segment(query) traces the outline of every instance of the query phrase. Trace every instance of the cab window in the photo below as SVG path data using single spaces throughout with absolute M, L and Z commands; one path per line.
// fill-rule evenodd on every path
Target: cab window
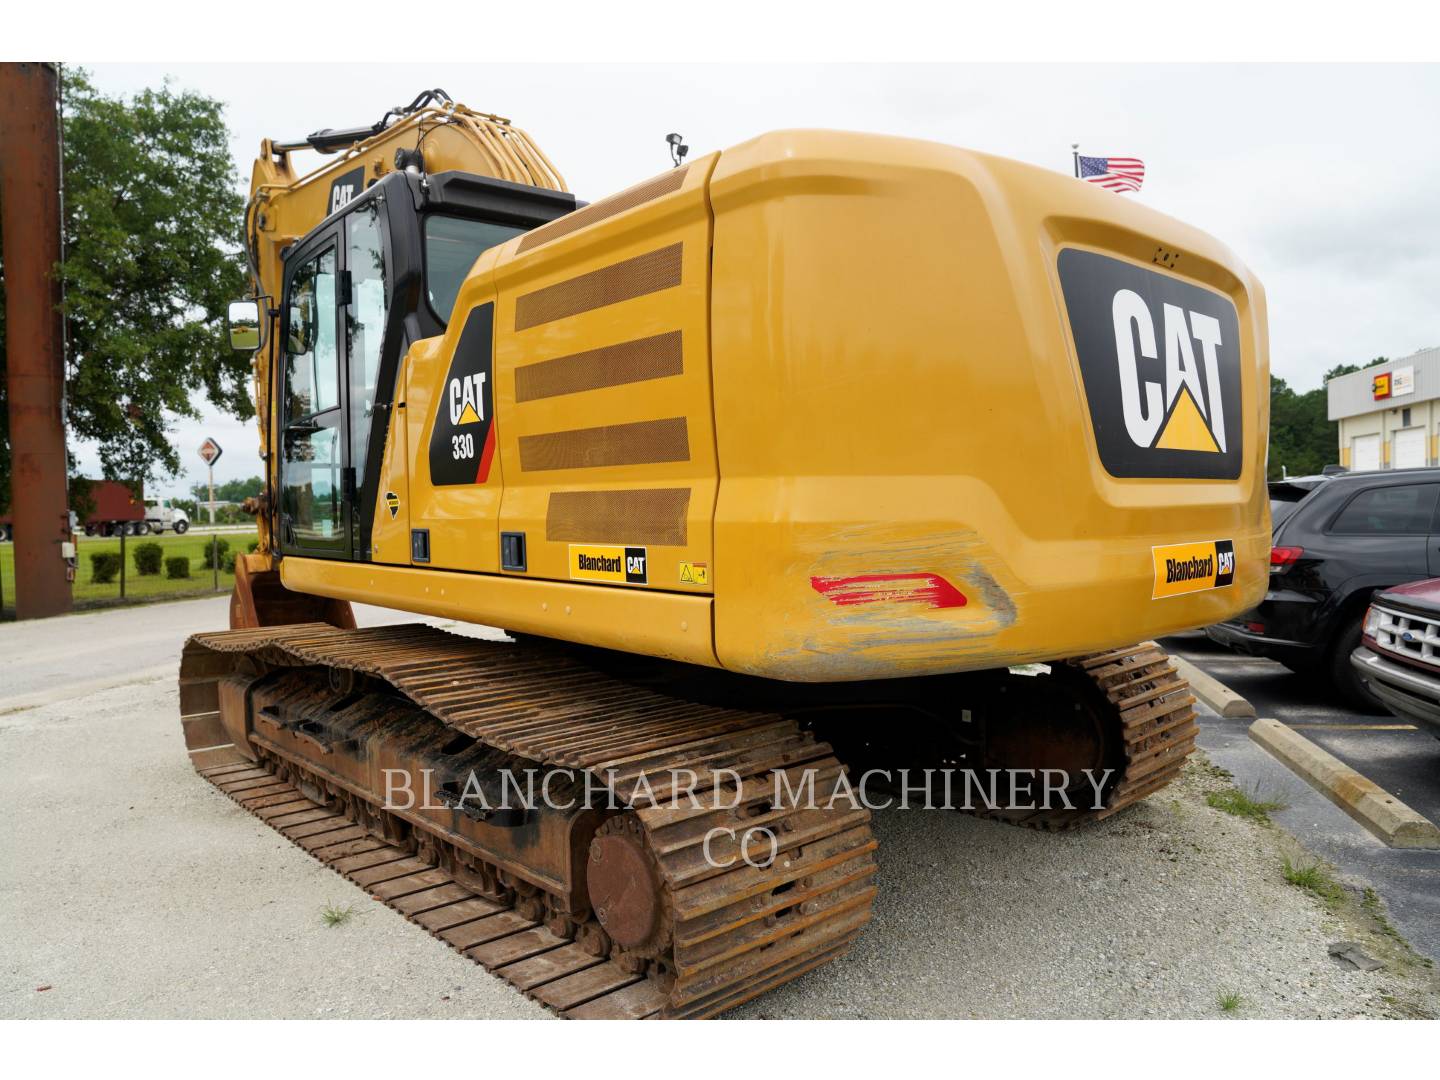
M 442 323 L 448 322 L 462 283 L 478 256 L 486 250 L 526 231 L 523 227 L 499 224 L 440 214 L 431 214 L 425 218 L 424 231 L 426 288 L 432 310 Z
M 339 407 L 339 368 L 336 335 L 336 252 L 331 248 L 303 265 L 293 277 L 288 315 L 288 334 L 286 346 L 286 420 L 291 421 Z
M 343 551 L 349 548 L 341 474 L 344 463 L 340 406 L 337 265 L 337 248 L 329 247 L 297 268 L 291 280 L 286 316 L 284 411 L 286 421 L 281 436 L 281 476 L 280 509 L 286 544 L 325 551 Z
M 351 284 L 351 301 L 345 311 L 345 326 L 350 386 L 350 463 L 360 477 L 364 477 L 371 419 L 374 408 L 387 311 L 387 275 L 378 206 L 372 201 L 352 214 L 348 223 L 347 263 Z

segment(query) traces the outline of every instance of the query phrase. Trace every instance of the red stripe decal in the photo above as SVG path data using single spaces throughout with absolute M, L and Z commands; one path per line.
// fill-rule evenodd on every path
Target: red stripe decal
M 496 444 L 496 425 L 492 420 L 482 451 L 478 465 L 475 483 L 482 484 L 487 482 Z
M 878 574 L 841 577 L 811 577 L 812 588 L 836 604 L 842 606 L 879 602 L 920 603 L 933 608 L 946 608 L 966 606 L 967 598 L 942 576 L 932 573 L 908 573 L 904 574 Z

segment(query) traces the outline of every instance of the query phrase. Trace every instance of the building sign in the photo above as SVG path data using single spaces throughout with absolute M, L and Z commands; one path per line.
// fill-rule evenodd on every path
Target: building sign
M 1414 366 L 1408 366 L 1372 376 L 1372 396 L 1376 401 L 1412 394 L 1414 390 Z
M 223 453 L 222 447 L 212 438 L 207 437 L 201 445 L 198 452 L 204 462 L 209 466 L 213 466 Z

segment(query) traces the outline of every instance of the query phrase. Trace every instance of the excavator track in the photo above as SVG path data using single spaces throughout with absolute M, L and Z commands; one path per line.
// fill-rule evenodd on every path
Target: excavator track
M 1187 757 L 1193 752 L 1198 729 L 1190 685 L 1176 670 L 1162 647 L 1152 641 L 1072 659 L 1068 662 L 1106 702 L 1105 720 L 1118 744 L 1119 769 L 1104 793 L 1104 806 L 1025 810 L 976 810 L 979 815 L 1021 826 L 1051 831 L 1068 830 L 1109 817 L 1168 785 L 1179 773 Z
M 866 809 L 776 804 L 772 774 L 833 776 L 843 769 L 828 747 L 783 717 L 692 704 L 618 682 L 542 645 L 519 647 L 472 640 L 417 625 L 349 630 L 306 624 L 196 635 L 186 645 L 181 670 L 181 712 L 194 766 L 207 780 L 318 859 L 540 1003 L 567 1018 L 697 1018 L 717 1015 L 843 954 L 872 915 L 876 847 Z M 494 891 L 448 870 L 443 841 L 394 828 L 390 810 L 360 800 L 312 770 L 267 748 L 259 732 L 248 754 L 225 731 L 220 713 L 225 680 L 296 669 L 348 672 L 377 679 L 449 727 L 530 764 L 586 771 L 624 802 L 617 820 L 635 835 L 603 828 L 615 854 L 652 859 L 661 883 L 664 924 L 654 943 L 633 951 L 616 948 L 606 931 L 604 907 L 567 921 L 522 881 Z M 693 771 L 702 783 L 738 775 L 737 806 L 669 804 L 677 772 Z M 722 835 L 708 852 L 703 839 L 715 829 L 768 829 L 776 839 L 774 860 L 766 868 L 734 861 L 739 845 Z M 508 881 L 502 867 L 479 868 L 481 882 Z
M 187 643 L 181 670 L 181 710 L 194 766 L 215 786 L 322 862 L 535 1000 L 566 1018 L 706 1017 L 719 1014 L 844 954 L 872 914 L 876 845 L 865 809 L 785 806 L 773 798 L 772 774 L 834 776 L 844 770 L 827 745 L 784 715 L 704 704 L 618 680 L 544 641 L 519 646 L 479 641 L 416 625 L 350 630 L 307 624 L 197 635 Z M 621 949 L 607 936 L 603 905 L 566 921 L 532 891 L 484 887 L 507 880 L 498 867 L 483 868 L 482 881 L 456 873 L 433 838 L 395 827 L 386 808 L 359 801 L 295 760 L 269 751 L 261 738 L 244 753 L 219 721 L 224 679 L 306 669 L 326 672 L 321 698 L 345 698 L 335 675 L 347 672 L 376 679 L 448 727 L 527 763 L 587 771 L 621 799 L 623 810 L 595 831 L 595 843 L 625 858 L 624 835 L 663 884 L 657 930 L 640 950 Z M 1193 748 L 1196 729 L 1192 695 L 1159 646 L 1149 642 L 1068 661 L 1102 700 L 1107 724 L 1119 733 L 1122 767 L 1105 790 L 1103 808 L 985 811 L 981 815 L 1027 827 L 1059 831 L 1108 817 L 1170 783 Z M 777 859 L 765 869 L 743 864 L 719 871 L 703 854 L 702 837 L 717 826 L 769 828 L 779 838 Z M 734 808 L 665 805 L 677 771 L 693 771 L 703 786 L 726 770 L 741 778 Z

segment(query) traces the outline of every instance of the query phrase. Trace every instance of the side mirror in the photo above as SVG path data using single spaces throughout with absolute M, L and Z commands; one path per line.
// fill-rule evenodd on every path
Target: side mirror
M 229 338 L 232 349 L 239 352 L 254 352 L 262 346 L 259 304 L 253 300 L 232 301 L 228 307 L 226 323 Z

